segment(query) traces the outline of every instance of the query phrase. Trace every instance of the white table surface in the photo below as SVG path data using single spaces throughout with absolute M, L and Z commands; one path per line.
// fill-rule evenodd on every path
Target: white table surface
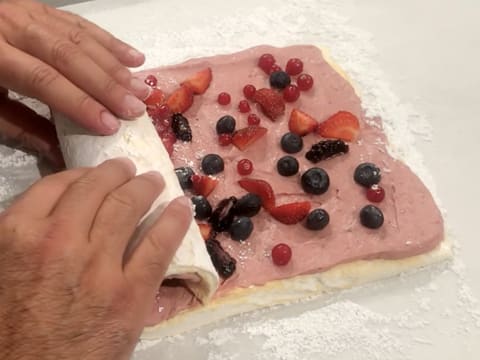
M 372 42 L 378 52 L 377 61 L 391 87 L 401 100 L 411 104 L 431 122 L 434 132 L 433 141 L 420 141 L 418 145 L 434 178 L 443 207 L 447 209 L 447 221 L 460 248 L 453 270 L 414 274 L 402 280 L 394 279 L 380 285 L 340 296 L 378 314 L 391 315 L 404 309 L 416 309 L 425 297 L 425 291 L 418 290 L 433 284 L 427 298 L 429 305 L 417 316 L 429 324 L 411 330 L 394 328 L 404 346 L 404 354 L 389 355 L 388 359 L 480 359 L 480 311 L 475 299 L 480 298 L 480 240 L 477 234 L 477 205 L 480 199 L 478 181 L 480 176 L 478 154 L 480 87 L 480 2 L 473 0 L 411 0 L 395 1 L 373 0 L 344 0 L 339 2 L 339 11 L 350 18 L 351 25 L 373 33 Z M 144 29 L 141 16 L 131 17 L 127 23 L 116 22 L 104 9 L 129 12 L 135 3 L 135 14 L 158 12 L 158 24 L 152 31 L 162 32 L 173 27 L 180 31 L 185 24 L 202 26 L 212 14 L 227 16 L 256 5 L 255 1 L 133 1 L 106 0 L 74 5 L 67 8 L 86 16 L 114 32 L 119 32 L 127 26 L 132 33 L 138 28 L 140 40 Z M 261 342 L 252 342 L 251 338 L 241 336 L 239 345 L 229 341 L 220 346 L 200 345 L 193 337 L 207 337 L 213 326 L 172 342 L 157 345 L 135 355 L 139 359 L 215 359 L 235 352 L 238 359 L 252 359 L 255 352 L 260 352 Z M 306 305 L 295 305 L 266 314 L 279 319 L 300 314 L 307 309 L 314 309 L 323 305 L 320 300 Z M 367 359 L 353 348 L 335 357 L 337 359 Z M 330 358 L 320 353 L 308 358 L 317 359 Z M 242 323 L 256 320 L 254 316 L 238 321 Z M 220 323 L 219 328 L 232 326 L 229 321 Z M 273 352 L 270 359 L 282 359 Z M 265 1 L 266 5 L 279 2 Z M 307 358 L 299 353 L 298 359 Z

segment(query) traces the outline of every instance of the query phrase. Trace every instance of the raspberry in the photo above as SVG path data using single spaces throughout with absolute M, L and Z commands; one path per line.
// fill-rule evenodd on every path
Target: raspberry
M 296 75 L 300 74 L 303 70 L 303 63 L 300 59 L 296 58 L 289 59 L 286 65 L 286 72 L 290 75 Z
M 155 87 L 157 84 L 157 78 L 153 75 L 149 75 L 145 78 L 144 82 L 151 87 Z
M 253 165 L 251 161 L 247 159 L 241 159 L 237 164 L 237 170 L 239 174 L 243 176 L 252 174 L 253 169 Z
M 374 184 L 368 189 L 367 190 L 366 194 L 367 198 L 369 201 L 377 203 L 382 201 L 385 197 L 385 193 L 384 189 L 380 186 L 376 184 Z
M 256 90 L 255 86 L 251 85 L 252 84 L 248 84 L 244 86 L 243 91 L 244 96 L 248 99 L 252 99 L 255 94 Z
M 220 105 L 227 105 L 229 104 L 231 100 L 231 95 L 226 92 L 222 92 L 218 95 L 218 99 L 217 100 Z
M 255 125 L 259 125 L 260 123 L 260 119 L 256 114 L 252 113 L 248 115 L 247 122 L 248 120 L 248 125 L 252 126 Z
M 269 70 L 268 73 L 269 75 L 273 73 L 273 72 L 282 71 L 281 67 L 279 65 L 275 64 L 273 64 Z
M 283 97 L 286 102 L 294 102 L 298 99 L 300 95 L 300 91 L 298 87 L 295 85 L 288 85 L 283 91 Z
M 225 134 L 220 134 L 218 138 L 219 144 L 222 146 L 227 146 L 231 144 L 232 142 L 232 135 L 227 133 L 223 133 Z
M 270 70 L 273 64 L 274 66 L 275 62 L 275 59 L 272 54 L 265 53 L 267 54 L 264 54 L 259 58 L 258 65 L 264 72 L 269 73 Z
M 241 100 L 238 105 L 239 111 L 242 113 L 246 113 L 250 111 L 250 106 L 247 100 Z
M 280 243 L 273 247 L 271 252 L 272 258 L 273 263 L 278 266 L 283 266 L 288 264 L 290 260 L 292 255 L 292 251 L 290 247 L 286 244 Z
M 310 75 L 306 74 L 302 74 L 298 76 L 297 81 L 298 88 L 302 91 L 306 91 L 312 88 L 314 82 L 313 79 Z

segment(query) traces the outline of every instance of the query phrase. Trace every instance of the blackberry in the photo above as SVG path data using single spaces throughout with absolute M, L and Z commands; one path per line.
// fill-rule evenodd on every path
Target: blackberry
M 234 207 L 237 201 L 236 197 L 233 196 L 222 200 L 217 206 L 210 217 L 208 221 L 212 224 L 212 228 L 217 232 L 227 231 L 230 227 L 234 219 L 235 213 Z
M 312 145 L 311 149 L 304 156 L 310 161 L 314 163 L 327 159 L 339 154 L 343 154 L 348 153 L 349 149 L 348 144 L 341 140 L 324 140 Z
M 208 175 L 213 175 L 222 172 L 224 169 L 224 164 L 223 160 L 219 155 L 215 154 L 208 154 L 202 159 L 201 166 L 203 172 Z
M 290 85 L 291 81 L 291 79 L 289 75 L 285 72 L 280 70 L 281 71 L 276 71 L 272 72 L 269 79 L 270 85 L 273 88 L 279 89 L 281 90 Z
M 191 178 L 194 174 L 194 172 L 192 168 L 188 167 L 179 167 L 181 168 L 176 168 L 175 171 L 176 174 L 181 187 L 184 190 L 191 189 L 193 185 Z
M 207 240 L 206 243 L 207 252 L 209 253 L 210 257 L 215 268 L 221 277 L 225 279 L 229 278 L 235 272 L 236 268 L 236 260 L 229 255 L 222 247 L 219 241 L 213 238 Z
M 188 142 L 192 140 L 192 134 L 188 119 L 181 114 L 177 113 L 172 116 L 172 129 L 177 139 L 184 141 L 188 141 Z
M 243 196 L 238 200 L 234 206 L 235 215 L 242 216 L 252 217 L 258 214 L 261 208 L 262 202 L 261 198 L 257 195 L 252 193 L 248 193 Z

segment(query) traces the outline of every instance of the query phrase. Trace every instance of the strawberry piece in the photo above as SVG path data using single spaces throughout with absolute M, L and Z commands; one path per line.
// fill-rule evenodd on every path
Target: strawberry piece
M 311 206 L 310 202 L 306 201 L 297 202 L 281 205 L 270 209 L 269 212 L 275 219 L 282 223 L 289 225 L 295 224 L 303 220 L 309 213 Z
M 244 178 L 238 181 L 238 182 L 241 187 L 247 191 L 256 195 L 260 197 L 262 201 L 262 206 L 267 210 L 271 209 L 275 207 L 275 196 L 272 188 L 269 183 L 263 180 L 250 178 Z
M 263 88 L 256 91 L 253 97 L 253 100 L 258 103 L 261 107 L 264 114 L 272 120 L 275 121 L 275 119 L 284 114 L 285 110 L 285 103 L 281 94 L 273 89 L 267 88 Z
M 159 134 L 162 141 L 170 157 L 172 154 L 174 149 L 174 145 L 176 141 L 177 140 L 175 134 L 170 130 L 172 129 L 167 129 L 160 133 Z
M 181 85 L 191 89 L 194 94 L 202 94 L 206 91 L 210 84 L 212 79 L 212 73 L 211 68 L 208 67 L 198 72 L 188 79 L 181 83 Z
M 144 101 L 144 102 L 147 106 L 148 107 L 155 107 L 160 105 L 164 103 L 165 99 L 165 95 L 163 91 L 157 88 L 152 88 L 149 96 Z
M 204 176 L 195 174 L 191 177 L 194 192 L 198 195 L 202 195 L 206 197 L 214 190 L 217 185 L 219 181 L 218 179 L 208 176 Z
M 232 142 L 236 147 L 242 151 L 244 150 L 262 137 L 267 133 L 267 129 L 263 127 L 259 126 L 249 126 L 242 129 L 237 130 L 233 135 Z
M 211 237 L 212 233 L 212 228 L 211 224 L 205 223 L 199 223 L 197 224 L 200 230 L 200 232 L 204 240 L 208 240 Z
M 360 127 L 358 118 L 353 114 L 349 112 L 345 111 L 339 111 L 326 120 L 322 122 L 318 125 L 317 132 L 320 136 L 327 138 L 332 138 L 341 139 L 347 141 L 352 141 L 358 136 Z
M 193 93 L 191 89 L 184 86 L 181 86 L 171 94 L 168 98 L 166 102 L 168 106 L 173 113 L 182 113 L 189 109 L 193 102 Z
M 318 122 L 312 117 L 306 113 L 297 109 L 293 109 L 290 116 L 288 125 L 290 132 L 294 133 L 300 136 L 304 136 L 314 131 L 318 127 Z

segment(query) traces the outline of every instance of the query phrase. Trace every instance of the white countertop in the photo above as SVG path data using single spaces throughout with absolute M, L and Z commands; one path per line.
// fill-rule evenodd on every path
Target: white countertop
M 447 223 L 459 247 L 455 264 L 444 272 L 442 267 L 382 283 L 339 296 L 338 302 L 351 301 L 364 311 L 369 311 L 385 318 L 387 342 L 397 338 L 400 343 L 373 351 L 345 346 L 345 336 L 353 336 L 349 331 L 332 333 L 332 326 L 325 328 L 325 337 L 329 332 L 338 337 L 338 341 L 345 349 L 329 357 L 328 351 L 312 354 L 307 349 L 295 358 L 302 359 L 472 359 L 480 359 L 480 305 L 476 299 L 480 298 L 480 245 L 476 225 L 476 210 L 480 197 L 478 182 L 480 174 L 477 156 L 479 147 L 480 121 L 477 108 L 480 101 L 480 27 L 479 23 L 480 3 L 474 0 L 405 0 L 400 2 L 376 0 L 341 0 L 335 11 L 349 17 L 351 26 L 371 33 L 372 51 L 377 51 L 376 62 L 385 73 L 384 77 L 402 103 L 409 103 L 430 122 L 433 128 L 433 139 L 429 141 L 418 140 L 418 146 L 435 181 L 438 195 L 447 213 Z M 227 18 L 237 13 L 241 14 L 262 4 L 251 0 L 235 1 L 153 1 L 99 0 L 67 7 L 71 10 L 86 16 L 150 53 L 149 47 L 159 43 L 146 44 L 151 37 L 151 33 L 183 32 L 196 27 L 200 29 L 208 24 L 212 14 Z M 304 311 L 322 307 L 325 302 L 318 301 L 283 308 L 232 322 L 228 320 L 217 326 L 211 326 L 179 339 L 160 344 L 136 353 L 137 359 L 255 359 L 255 356 L 268 355 L 263 349 L 265 338 L 253 339 L 242 332 L 234 333 L 235 338 L 217 339 L 209 331 L 217 327 L 227 333 L 259 318 L 284 319 L 289 316 L 300 316 Z M 263 3 L 266 12 L 277 7 L 281 1 L 267 1 Z M 362 331 L 378 332 L 378 323 L 367 323 Z M 286 355 L 282 358 L 277 351 L 269 351 L 269 359 L 291 359 Z M 375 342 L 363 342 L 353 338 L 352 345 L 375 346 Z M 172 49 L 154 49 L 155 56 L 161 58 L 160 51 L 168 52 Z M 202 42 L 208 43 L 209 39 L 198 37 L 200 53 Z M 316 6 L 323 6 L 328 1 L 318 0 Z M 394 316 L 402 312 L 404 323 Z M 329 305 L 323 311 L 339 309 Z M 266 39 L 259 34 L 258 45 Z M 402 349 L 394 354 L 388 350 Z M 235 43 L 227 46 L 235 49 Z M 413 324 L 415 319 L 422 324 Z

